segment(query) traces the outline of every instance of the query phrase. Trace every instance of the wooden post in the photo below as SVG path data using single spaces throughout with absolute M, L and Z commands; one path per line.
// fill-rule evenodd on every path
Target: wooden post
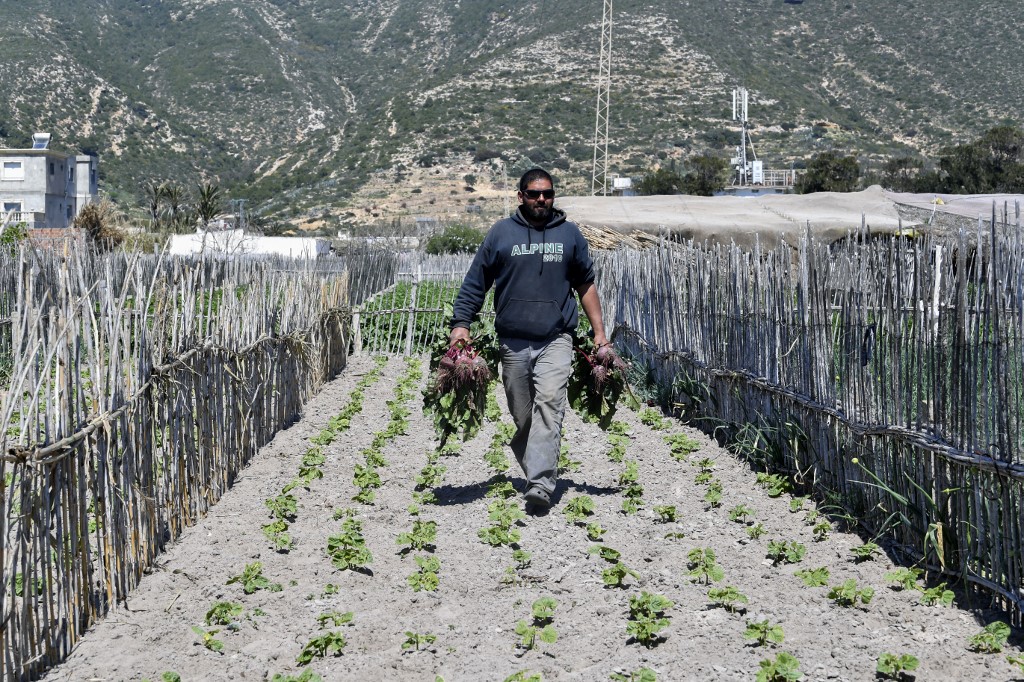
M 361 355 L 362 351 L 362 340 L 360 322 L 360 315 L 361 307 L 357 305 L 352 307 L 352 324 L 353 346 L 353 355 Z

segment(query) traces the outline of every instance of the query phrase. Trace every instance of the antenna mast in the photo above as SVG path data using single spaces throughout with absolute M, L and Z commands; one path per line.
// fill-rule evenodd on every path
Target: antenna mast
M 607 195 L 608 146 L 609 100 L 611 73 L 612 23 L 612 0 L 604 0 L 600 44 L 600 57 L 597 84 L 597 96 L 595 124 L 592 181 L 592 195 Z

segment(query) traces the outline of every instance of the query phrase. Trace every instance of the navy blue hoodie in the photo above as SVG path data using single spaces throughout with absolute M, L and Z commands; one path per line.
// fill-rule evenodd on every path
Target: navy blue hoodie
M 489 231 L 475 256 L 456 298 L 451 327 L 468 327 L 482 307 L 487 291 L 495 285 L 495 328 L 499 337 L 543 341 L 576 329 L 579 320 L 574 289 L 596 279 L 587 243 L 576 224 L 567 220 L 564 211 L 554 209 L 550 221 L 542 228 L 533 227 L 520 212 L 495 224 Z

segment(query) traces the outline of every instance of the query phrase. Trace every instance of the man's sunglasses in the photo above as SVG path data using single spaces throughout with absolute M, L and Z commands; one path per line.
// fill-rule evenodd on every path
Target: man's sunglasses
M 553 199 L 555 195 L 555 191 L 551 189 L 538 190 L 534 189 L 526 189 L 522 191 L 529 198 L 535 200 L 543 196 L 546 199 Z

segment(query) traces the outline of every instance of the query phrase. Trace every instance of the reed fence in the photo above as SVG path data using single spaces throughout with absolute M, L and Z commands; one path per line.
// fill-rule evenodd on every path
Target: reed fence
M 807 236 L 796 249 L 782 244 L 745 251 L 730 246 L 675 245 L 647 251 L 602 253 L 597 258 L 606 319 L 615 320 L 615 342 L 646 364 L 673 404 L 760 469 L 790 473 L 800 487 L 848 508 L 902 560 L 965 579 L 969 593 L 991 599 L 1020 623 L 1024 603 L 1024 535 L 1022 531 L 1024 461 L 1024 238 L 1019 225 L 999 230 L 994 214 L 992 222 L 953 237 L 875 240 L 846 239 L 839 245 L 822 244 Z
M 114 603 L 123 601 L 162 548 L 218 500 L 247 461 L 283 426 L 296 418 L 305 399 L 320 383 L 346 366 L 350 297 L 365 298 L 396 268 L 395 254 L 355 254 L 306 266 L 283 261 L 180 261 L 125 255 L 95 257 L 71 249 L 61 253 L 27 250 L 0 269 L 6 277 L 2 300 L 13 300 L 9 388 L 0 399 L 0 479 L 3 483 L 0 510 L 0 679 L 29 679 L 65 657 L 81 634 Z
M 13 267 L 14 259 L 13 254 L 5 249 L 0 249 L 0 396 L 2 396 L 10 373 L 12 358 L 12 328 L 11 317 L 14 300 L 15 280 Z

